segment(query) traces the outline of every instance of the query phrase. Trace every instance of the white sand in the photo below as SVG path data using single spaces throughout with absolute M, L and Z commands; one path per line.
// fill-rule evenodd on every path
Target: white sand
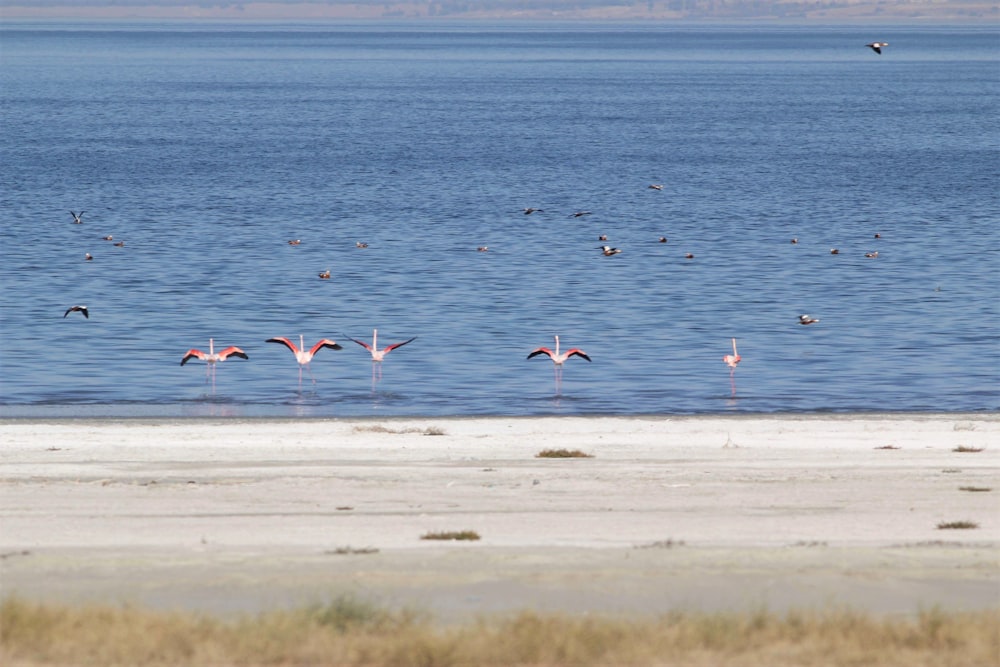
M 389 605 L 413 605 L 449 620 L 475 612 L 521 609 L 645 613 L 692 609 L 821 607 L 838 603 L 876 612 L 911 613 L 936 604 L 950 610 L 1000 607 L 1000 415 L 972 415 L 356 420 L 121 420 L 0 421 L 0 586 L 3 594 L 58 601 L 127 601 L 161 607 L 243 611 L 322 600 L 347 591 Z M 483 539 L 467 543 L 420 540 L 423 533 L 474 529 Z M 593 459 L 539 459 L 538 451 L 554 448 L 581 449 Z M 976 530 L 940 530 L 938 522 L 976 521 Z M 984 448 L 981 452 L 955 453 L 956 446 Z M 337 554 L 338 549 L 376 552 Z

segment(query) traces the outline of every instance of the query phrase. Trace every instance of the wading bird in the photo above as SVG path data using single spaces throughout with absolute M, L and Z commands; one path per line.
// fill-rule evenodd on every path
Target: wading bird
M 873 42 L 865 45 L 871 49 L 876 53 L 881 55 L 881 48 L 890 45 L 886 42 Z
M 65 318 L 72 312 L 81 312 L 85 318 L 89 319 L 89 313 L 88 309 L 86 305 L 74 305 L 65 311 L 64 318 Z
M 528 354 L 527 359 L 543 354 L 548 356 L 554 363 L 556 390 L 557 395 L 561 393 L 562 369 L 564 363 L 570 358 L 574 356 L 580 357 L 589 362 L 591 361 L 590 357 L 582 350 L 578 348 L 572 348 L 564 352 L 560 352 L 560 340 L 558 335 L 554 335 L 555 351 L 543 346 L 535 349 Z
M 732 394 L 734 397 L 736 392 L 734 374 L 737 366 L 741 360 L 741 356 L 738 354 L 736 342 L 736 338 L 732 338 L 732 343 L 733 353 L 731 354 L 724 355 L 722 359 L 730 369 L 731 387 Z
M 206 380 L 211 377 L 213 393 L 215 388 L 215 373 L 216 365 L 224 361 L 231 356 L 235 356 L 244 359 L 248 359 L 248 355 L 238 347 L 232 346 L 226 348 L 217 353 L 214 350 L 214 339 L 210 338 L 209 352 L 206 353 L 198 349 L 191 349 L 186 352 L 182 358 L 180 365 L 183 366 L 190 360 L 195 358 L 206 362 Z
M 321 339 L 308 350 L 304 349 L 304 336 L 300 334 L 300 342 L 297 347 L 290 339 L 283 337 L 276 337 L 268 339 L 264 342 L 271 343 L 279 343 L 284 345 L 294 354 L 299 367 L 299 385 L 301 389 L 303 366 L 307 371 L 314 385 L 316 383 L 315 379 L 312 375 L 310 365 L 313 358 L 320 349 L 327 348 L 335 350 L 339 350 L 343 348 L 334 341 L 327 339 Z
M 389 352 L 413 341 L 416 337 L 411 338 L 403 342 L 391 344 L 380 350 L 377 348 L 377 329 L 373 329 L 373 340 L 371 345 L 363 341 L 352 338 L 346 334 L 342 334 L 347 338 L 368 350 L 371 355 L 373 365 L 372 370 L 373 386 L 376 378 L 381 378 L 381 363 Z M 378 369 L 376 374 L 376 368 Z
M 85 212 L 83 210 L 78 214 L 74 213 L 76 212 L 70 211 L 70 212 L 74 220 L 74 224 L 83 224 L 82 217 Z

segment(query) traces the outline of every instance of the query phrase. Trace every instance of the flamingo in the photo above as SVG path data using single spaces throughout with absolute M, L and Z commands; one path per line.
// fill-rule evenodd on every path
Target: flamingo
M 86 211 L 81 210 L 79 214 L 74 213 L 76 212 L 70 211 L 70 212 L 74 220 L 74 224 L 83 224 L 82 217 Z
M 88 309 L 86 305 L 74 305 L 66 310 L 64 314 L 64 319 L 72 312 L 81 312 L 85 318 L 89 319 L 89 313 Z
M 730 355 L 728 354 L 723 356 L 723 360 L 730 369 L 730 373 L 732 394 L 734 397 L 736 392 L 735 385 L 734 374 L 737 366 L 741 360 L 741 356 L 738 354 L 735 336 L 732 340 L 733 353 Z
M 570 358 L 574 356 L 578 356 L 591 363 L 590 357 L 582 350 L 578 348 L 573 348 L 561 353 L 559 336 L 555 334 L 555 351 L 543 346 L 535 349 L 528 354 L 527 359 L 543 354 L 547 355 L 554 363 L 556 386 L 556 394 L 561 393 L 562 366 Z
M 186 352 L 182 358 L 180 365 L 184 365 L 193 358 L 196 358 L 206 362 L 206 373 L 207 377 L 211 377 L 212 382 L 213 392 L 215 387 L 215 373 L 216 365 L 224 361 L 231 356 L 235 356 L 244 359 L 249 359 L 248 355 L 238 347 L 232 346 L 226 348 L 217 353 L 214 350 L 214 340 L 210 338 L 209 352 L 207 353 L 197 349 L 191 349 Z
M 307 351 L 304 347 L 304 336 L 300 334 L 300 342 L 298 347 L 286 337 L 276 337 L 268 339 L 264 342 L 271 343 L 281 343 L 291 350 L 295 356 L 299 366 L 299 386 L 301 387 L 303 366 L 307 369 L 314 385 L 316 381 L 311 375 L 310 363 L 315 355 L 320 349 L 327 348 L 338 350 L 343 349 L 340 345 L 334 341 L 327 339 L 321 339 L 314 346 Z
M 890 45 L 886 42 L 874 42 L 865 45 L 870 48 L 875 52 L 881 56 L 881 48 Z
M 376 379 L 376 368 L 378 368 L 377 377 L 381 378 L 381 364 L 388 353 L 395 349 L 412 342 L 416 337 L 411 338 L 403 342 L 391 344 L 380 350 L 377 345 L 377 329 L 373 329 L 373 340 L 371 345 L 343 334 L 348 339 L 362 346 L 370 352 L 372 358 L 373 384 Z

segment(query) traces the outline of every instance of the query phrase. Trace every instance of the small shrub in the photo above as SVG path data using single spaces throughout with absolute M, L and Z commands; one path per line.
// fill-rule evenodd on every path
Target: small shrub
M 964 453 L 975 453 L 983 451 L 985 449 L 982 447 L 975 447 L 963 445 L 959 445 L 952 450 L 953 452 Z
M 546 449 L 536 454 L 536 458 L 592 458 L 593 456 L 579 450 L 557 449 Z
M 425 540 L 447 540 L 470 541 L 480 540 L 480 536 L 477 532 L 470 530 L 462 531 L 445 531 L 424 533 L 420 539 Z
M 937 524 L 937 529 L 975 529 L 979 527 L 979 524 L 973 521 L 961 520 L 962 521 L 941 522 Z

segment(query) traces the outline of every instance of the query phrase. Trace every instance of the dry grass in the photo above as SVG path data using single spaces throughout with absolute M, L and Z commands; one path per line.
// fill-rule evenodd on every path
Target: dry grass
M 952 452 L 967 453 L 975 453 L 984 451 L 984 447 L 977 447 L 962 445 L 960 445 L 953 448 Z
M 32 667 L 44 665 L 165 666 L 315 665 L 404 667 L 422 665 L 439 667 L 520 665 L 585 667 L 600 665 L 679 667 L 746 666 L 796 667 L 802 665 L 889 667 L 950 667 L 998 664 L 1000 614 L 997 610 L 951 614 L 936 610 L 924 611 L 914 618 L 878 617 L 848 610 L 794 611 L 780 615 L 763 610 L 744 613 L 671 613 L 657 618 L 622 618 L 526 612 L 480 619 L 456 626 L 438 626 L 425 616 L 411 612 L 388 612 L 352 598 L 340 598 L 327 604 L 225 620 L 199 614 L 156 612 L 128 607 L 63 607 L 9 599 L 0 606 L 0 643 L 5 666 Z
M 373 433 L 396 434 L 419 434 L 431 436 L 437 436 L 446 435 L 446 431 L 442 428 L 433 426 L 422 428 L 413 427 L 393 429 L 382 425 L 373 425 L 371 426 L 355 426 L 352 432 L 359 433 Z
M 979 527 L 979 524 L 973 521 L 963 520 L 958 521 L 942 522 L 937 524 L 937 529 L 975 529 Z
M 964 486 L 963 486 L 961 486 L 958 490 L 969 492 L 988 492 L 993 491 L 991 487 Z
M 446 540 L 473 541 L 481 539 L 479 534 L 472 530 L 464 530 L 462 531 L 452 531 L 430 532 L 422 535 L 420 539 L 425 540 Z
M 887 445 L 879 446 L 874 448 L 874 449 L 879 450 L 896 450 L 900 449 L 900 447 L 896 445 L 889 444 Z
M 536 454 L 536 458 L 591 458 L 594 456 L 578 450 L 558 449 L 545 449 Z

